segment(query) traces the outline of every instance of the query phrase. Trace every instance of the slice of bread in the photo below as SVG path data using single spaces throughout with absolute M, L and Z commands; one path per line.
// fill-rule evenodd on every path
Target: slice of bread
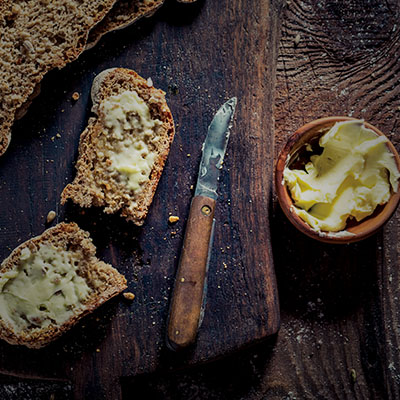
M 127 288 L 125 277 L 111 266 L 97 259 L 95 255 L 96 250 L 87 232 L 83 231 L 74 223 L 61 223 L 45 231 L 42 235 L 25 242 L 16 248 L 2 263 L 0 269 L 0 338 L 11 344 L 24 345 L 31 348 L 40 348 L 54 340 L 71 327 L 81 318 Z
M 155 13 L 159 7 L 163 4 L 164 0 L 118 0 L 110 11 L 103 20 L 92 29 L 89 34 L 88 40 L 86 45 L 86 49 L 92 48 L 100 39 L 103 35 L 111 31 L 122 29 L 132 24 L 143 17 L 149 17 Z
M 85 48 L 89 31 L 105 16 L 114 4 L 116 0 L 21 0 L 17 1 L 9 0 L 2 0 L 0 4 L 0 147 L 0 155 L 5 152 L 11 139 L 11 129 L 19 109 L 29 102 L 35 89 L 47 72 L 56 67 L 60 68 L 69 62 L 75 60 Z
M 88 126 L 81 135 L 79 147 L 79 156 L 76 166 L 77 174 L 73 182 L 65 187 L 61 196 L 61 203 L 64 204 L 68 198 L 83 207 L 99 206 L 107 213 L 119 213 L 137 225 L 142 225 L 149 209 L 174 136 L 174 125 L 172 116 L 165 100 L 165 93 L 153 87 L 150 79 L 146 81 L 134 71 L 122 68 L 114 68 L 102 72 L 95 78 L 92 87 L 93 112 L 98 116 L 89 119 Z

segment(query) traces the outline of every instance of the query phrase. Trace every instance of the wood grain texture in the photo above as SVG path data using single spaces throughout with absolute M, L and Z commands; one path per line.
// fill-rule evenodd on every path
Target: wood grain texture
M 282 311 L 282 327 L 270 362 L 275 366 L 264 379 L 265 391 L 277 390 L 293 398 L 310 399 L 317 398 L 364 399 L 399 398 L 400 361 L 398 352 L 399 334 L 399 308 L 397 299 L 399 295 L 399 211 L 381 232 L 362 242 L 342 247 L 320 244 L 298 233 L 288 222 L 275 201 L 275 212 L 272 230 L 273 244 Z M 328 1 L 295 0 L 288 2 L 283 21 L 278 63 L 275 117 L 275 156 L 280 150 L 290 134 L 304 124 L 317 118 L 332 115 L 346 115 L 364 119 L 376 126 L 390 138 L 398 151 L 400 135 L 398 128 L 400 97 L 398 82 L 400 75 L 400 30 L 397 22 L 400 14 L 400 4 L 395 1 Z M 285 247 L 280 244 L 280 238 L 285 238 Z
M 0 160 L 0 255 L 3 259 L 14 246 L 44 230 L 46 215 L 52 209 L 57 212 L 57 221 L 72 220 L 91 233 L 100 258 L 110 263 L 127 277 L 130 291 L 137 295 L 133 302 L 115 299 L 102 307 L 54 344 L 37 353 L 0 343 L 0 372 L 22 377 L 72 380 L 75 398 L 120 398 L 120 378 L 164 368 L 182 367 L 223 355 L 275 332 L 279 326 L 277 298 L 271 252 L 268 213 L 270 202 L 273 139 L 272 108 L 277 39 L 280 7 L 267 0 L 251 3 L 225 0 L 217 3 L 201 1 L 191 5 L 168 2 L 154 19 L 142 21 L 136 26 L 106 36 L 96 48 L 87 52 L 75 63 L 60 71 L 52 71 L 43 83 L 41 95 L 35 100 L 25 117 L 16 124 L 10 150 Z M 73 178 L 79 136 L 90 114 L 89 90 L 94 76 L 100 71 L 113 66 L 131 67 L 144 77 L 151 76 L 155 86 L 165 90 L 178 128 L 174 143 L 145 225 L 138 229 L 117 216 L 104 215 L 98 210 L 83 210 L 71 204 L 61 207 L 59 201 L 61 190 Z M 170 297 L 192 193 L 191 187 L 196 181 L 201 149 L 211 118 L 223 102 L 236 95 L 239 102 L 221 177 L 215 217 L 217 221 L 209 271 L 208 294 L 204 318 L 195 347 L 185 355 L 174 356 L 165 347 L 166 321 Z M 172 226 L 168 224 L 169 212 L 179 216 L 181 221 Z M 72 101 L 72 94 L 77 91 L 81 94 L 79 101 Z

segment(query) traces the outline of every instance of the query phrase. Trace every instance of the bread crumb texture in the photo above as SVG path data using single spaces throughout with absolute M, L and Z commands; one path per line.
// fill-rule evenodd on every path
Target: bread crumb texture
M 38 89 L 40 81 L 47 72 L 56 67 L 61 68 L 67 63 L 75 60 L 84 49 L 90 29 L 104 18 L 116 0 L 5 0 L 0 3 L 0 140 L 0 155 L 4 153 L 8 146 L 11 137 L 10 130 L 15 119 L 23 114 L 33 97 L 38 94 Z
M 98 116 L 90 119 L 87 127 L 81 135 L 77 165 L 77 174 L 73 182 L 65 187 L 61 197 L 62 205 L 69 198 L 82 207 L 102 206 L 106 213 L 118 213 L 138 225 L 142 225 L 146 216 L 163 169 L 174 134 L 173 118 L 165 100 L 165 92 L 148 86 L 147 81 L 131 70 L 117 68 L 105 71 L 96 77 L 92 89 L 93 110 Z
M 47 230 L 41 235 L 18 246 L 1 265 L 0 274 L 0 337 L 11 344 L 20 344 L 33 348 L 39 348 L 54 340 L 71 327 L 81 318 L 114 296 L 126 289 L 126 279 L 110 265 L 95 258 L 95 250 L 88 233 L 82 230 L 74 223 L 61 223 Z

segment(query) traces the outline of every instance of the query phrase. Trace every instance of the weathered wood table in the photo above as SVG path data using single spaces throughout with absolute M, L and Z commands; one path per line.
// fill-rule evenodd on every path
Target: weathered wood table
M 43 353 L 34 353 L 0 344 L 1 383 L 0 399 L 138 398 L 163 399 L 400 399 L 400 334 L 399 211 L 377 235 L 357 244 L 337 246 L 315 242 L 295 230 L 278 207 L 272 188 L 273 161 L 289 135 L 301 125 L 321 116 L 348 115 L 365 119 L 384 131 L 400 151 L 400 88 L 400 3 L 395 0 L 334 1 L 320 0 L 201 1 L 191 5 L 178 5 L 171 0 L 153 17 L 123 31 L 108 35 L 93 49 L 67 68 L 50 73 L 43 83 L 42 92 L 22 121 L 16 123 L 12 145 L 0 162 L 0 200 L 3 208 L 0 217 L 0 256 L 5 257 L 13 246 L 44 230 L 47 211 L 56 209 L 59 220 L 72 219 L 91 232 L 101 256 L 123 270 L 137 296 L 132 306 L 120 300 L 112 301 Z M 78 137 L 89 116 L 88 94 L 93 74 L 115 64 L 133 68 L 165 90 L 177 123 L 177 136 L 144 230 L 122 224 L 118 217 L 99 218 L 99 212 L 59 206 L 59 193 L 72 176 Z M 189 359 L 174 358 L 164 350 L 163 335 L 169 295 L 185 223 L 171 229 L 166 223 L 169 212 L 186 217 L 206 127 L 212 115 L 225 98 L 236 95 L 241 103 L 234 127 L 221 186 L 218 214 L 220 226 L 217 230 L 208 309 L 207 335 L 199 337 L 202 350 Z M 277 328 L 274 282 L 271 272 L 275 266 L 280 302 L 281 327 L 278 334 L 265 338 Z M 123 323 L 135 326 L 135 336 L 124 337 Z M 82 94 L 75 104 L 70 97 L 75 90 Z M 121 365 L 121 360 L 134 360 L 135 365 Z M 155 339 L 156 346 L 148 347 L 150 337 Z M 105 339 L 118 336 L 117 343 Z M 122 372 L 115 382 L 115 371 Z

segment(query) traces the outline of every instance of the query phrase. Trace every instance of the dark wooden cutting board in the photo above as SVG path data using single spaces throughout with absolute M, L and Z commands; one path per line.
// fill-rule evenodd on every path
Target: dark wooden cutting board
M 45 230 L 46 214 L 51 210 L 57 211 L 57 221 L 74 221 L 91 233 L 100 258 L 111 263 L 128 278 L 129 289 L 137 296 L 132 303 L 119 296 L 86 318 L 57 342 L 41 350 L 30 350 L 0 342 L 0 372 L 18 376 L 72 381 L 76 398 L 120 398 L 119 379 L 161 368 L 176 368 L 216 358 L 275 333 L 279 325 L 279 311 L 270 243 L 269 214 L 273 157 L 272 142 L 272 104 L 278 37 L 277 15 L 280 11 L 265 0 L 259 2 L 201 1 L 192 5 L 179 5 L 173 1 L 168 1 L 155 16 L 123 31 L 108 35 L 93 49 L 83 54 L 76 62 L 60 71 L 53 71 L 44 80 L 41 93 L 23 119 L 15 124 L 11 146 L 0 162 L 0 257 L 4 259 L 15 246 Z M 117 216 L 109 216 L 96 209 L 84 211 L 70 204 L 62 208 L 59 201 L 61 190 L 73 177 L 79 136 L 90 115 L 90 87 L 94 76 L 103 69 L 115 66 L 132 68 L 145 78 L 151 77 L 155 86 L 166 91 L 177 129 L 174 143 L 145 225 L 139 228 Z M 167 351 L 164 341 L 169 301 L 190 203 L 197 175 L 202 143 L 213 115 L 222 103 L 231 96 L 237 96 L 239 101 L 219 187 L 214 244 L 210 264 L 206 311 L 195 347 L 181 355 Z M 169 214 L 180 216 L 179 222 L 173 225 L 168 224 Z M 75 90 L 81 94 L 79 101 L 71 100 Z

